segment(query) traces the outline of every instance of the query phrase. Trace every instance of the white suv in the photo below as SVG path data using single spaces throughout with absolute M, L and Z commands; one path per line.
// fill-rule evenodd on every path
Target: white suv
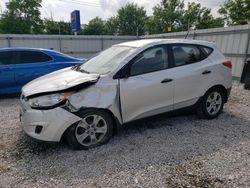
M 88 149 L 105 143 L 111 138 L 115 130 L 125 123 L 162 113 L 188 107 L 196 107 L 199 116 L 210 119 L 217 117 L 221 113 L 224 104 L 228 99 L 232 85 L 231 62 L 226 60 L 224 56 L 216 47 L 214 43 L 202 41 L 188 40 L 149 39 L 151 40 L 141 40 L 115 45 L 89 60 L 83 65 L 65 69 L 46 75 L 31 82 L 23 87 L 21 98 L 21 120 L 24 131 L 30 136 L 38 140 L 58 142 L 64 137 L 73 149 Z

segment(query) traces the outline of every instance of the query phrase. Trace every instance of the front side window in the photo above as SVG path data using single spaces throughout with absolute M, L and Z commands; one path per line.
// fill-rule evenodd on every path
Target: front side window
M 53 59 L 49 56 L 41 52 L 31 51 L 21 51 L 17 52 L 19 53 L 19 62 L 18 62 L 19 64 L 36 63 L 47 62 L 52 60 Z
M 131 76 L 148 73 L 161 70 L 168 68 L 167 58 L 167 54 L 165 48 L 163 47 L 156 47 L 148 50 L 147 50 L 141 54 L 139 56 L 133 63 L 131 66 L 130 73 Z
M 178 45 L 173 45 L 172 48 L 175 64 L 175 66 L 181 66 L 190 64 L 198 62 L 203 60 L 204 59 L 199 48 L 197 46 L 193 45 L 188 45 L 176 44 Z
M 5 51 L 7 52 L 0 52 L 0 65 L 8 65 L 13 64 L 13 52 Z

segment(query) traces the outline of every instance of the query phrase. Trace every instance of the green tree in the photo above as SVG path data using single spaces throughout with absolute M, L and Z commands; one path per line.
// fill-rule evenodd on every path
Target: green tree
M 115 17 L 112 17 L 107 20 L 105 25 L 106 29 L 108 35 L 114 35 L 118 34 L 118 22 L 117 17 L 113 16 Z
M 162 0 L 160 4 L 159 4 L 153 8 L 153 14 L 154 18 L 155 32 L 159 33 L 163 33 L 167 32 L 169 27 L 170 27 L 172 31 L 178 31 L 179 26 L 181 23 L 181 18 L 184 13 L 184 1 L 182 0 Z
M 120 35 L 143 35 L 145 32 L 145 22 L 147 18 L 146 13 L 146 12 L 143 7 L 139 7 L 139 6 L 133 3 L 129 3 L 131 4 L 128 4 L 118 10 L 117 21 L 117 30 Z
M 41 6 L 41 1 L 43 0 L 10 0 L 7 4 L 7 9 L 3 14 L 0 27 L 3 33 L 24 34 L 28 34 L 35 33 L 33 34 L 42 33 L 43 27 L 43 23 L 40 17 L 40 13 L 39 9 Z
M 189 29 L 189 28 L 196 29 L 204 29 L 218 27 L 222 27 L 224 26 L 224 22 L 222 18 L 214 18 L 211 13 L 211 9 L 204 7 L 202 7 L 200 3 L 196 3 L 192 2 L 193 3 L 188 3 L 188 6 L 183 15 L 181 19 L 181 30 L 185 31 Z
M 97 17 L 93 19 L 84 27 L 83 32 L 84 35 L 106 35 L 107 33 L 107 31 L 105 25 L 105 20 L 104 22 L 101 18 Z
M 222 15 L 226 22 L 228 26 L 233 25 L 240 25 L 249 24 L 250 22 L 250 0 L 228 0 L 228 1 L 222 5 L 218 12 Z
M 150 16 L 150 18 L 149 16 L 145 22 L 146 35 L 147 34 L 154 34 L 161 33 L 158 28 L 157 25 L 157 21 L 156 21 L 154 16 Z
M 62 21 L 57 22 L 52 19 L 44 19 L 44 33 L 47 34 L 58 34 L 67 35 L 71 34 L 71 30 L 70 23 Z

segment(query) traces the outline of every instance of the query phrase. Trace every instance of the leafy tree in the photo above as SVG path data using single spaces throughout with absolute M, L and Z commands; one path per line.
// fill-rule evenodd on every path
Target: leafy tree
M 40 13 L 39 9 L 41 6 L 41 1 L 43 0 L 10 0 L 7 4 L 7 9 L 3 14 L 0 27 L 4 33 L 22 34 L 41 33 L 43 28 L 43 23 L 40 17 Z
M 128 4 L 118 10 L 117 21 L 116 20 L 117 26 L 117 30 L 120 35 L 143 35 L 145 31 L 145 22 L 147 18 L 146 13 L 146 12 L 143 7 L 139 7 L 139 6 L 133 3 L 129 3 L 131 4 Z
M 71 30 L 70 23 L 62 21 L 57 22 L 52 19 L 44 19 L 44 33 L 49 34 L 58 34 L 67 35 L 71 34 Z
M 105 25 L 106 29 L 108 35 L 114 35 L 118 34 L 118 22 L 117 17 L 112 17 L 108 19 Z
M 174 31 L 178 31 L 178 28 L 181 23 L 181 18 L 184 13 L 184 1 L 182 0 L 162 0 L 160 4 L 159 4 L 153 8 L 153 12 L 155 28 L 155 32 L 160 33 L 162 33 L 167 32 L 169 27 L 171 27 L 171 30 Z M 152 20 L 151 23 L 152 25 Z
M 159 33 L 159 31 L 157 25 L 157 21 L 156 21 L 154 16 L 150 16 L 150 18 L 149 16 L 145 22 L 146 35 L 147 34 L 155 34 Z
M 218 27 L 224 27 L 224 20 L 221 18 L 214 18 L 211 13 L 211 9 L 204 7 L 202 7 L 200 3 L 188 3 L 187 9 L 184 9 L 184 2 L 181 0 L 162 0 L 160 4 L 153 8 L 154 12 L 153 11 L 153 16 L 148 18 L 146 22 L 146 26 L 148 34 L 163 33 L 168 32 L 168 28 L 170 27 L 172 31 L 186 31 L 190 28 L 195 29 L 204 29 Z
M 88 23 L 83 30 L 83 34 L 88 35 L 103 35 L 107 34 L 107 31 L 105 25 L 105 20 L 104 22 L 101 18 L 97 17 L 93 19 Z
M 250 22 L 250 0 L 229 0 L 223 5 L 222 5 L 218 12 L 222 15 L 228 25 L 238 25 L 249 24 Z
M 187 31 L 189 28 L 198 29 L 204 29 L 218 27 L 222 27 L 224 26 L 224 22 L 223 19 L 219 18 L 214 19 L 214 18 L 211 13 L 211 9 L 205 7 L 201 7 L 201 4 L 192 2 L 193 3 L 188 3 L 188 6 L 183 15 L 181 19 L 181 30 Z

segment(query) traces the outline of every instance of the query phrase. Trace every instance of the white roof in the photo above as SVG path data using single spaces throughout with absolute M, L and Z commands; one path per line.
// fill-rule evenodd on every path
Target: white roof
M 179 39 L 178 39 L 141 39 L 143 40 L 138 40 L 127 42 L 121 43 L 117 45 L 122 46 L 126 46 L 138 48 L 142 47 L 155 45 L 160 44 L 180 43 L 187 43 L 205 45 L 209 46 L 214 47 L 215 44 L 211 42 L 198 40 Z

